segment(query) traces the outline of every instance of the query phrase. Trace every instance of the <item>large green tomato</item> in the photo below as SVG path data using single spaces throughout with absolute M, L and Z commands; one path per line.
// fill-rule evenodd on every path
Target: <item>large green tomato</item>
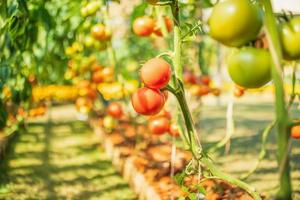
M 267 50 L 263 49 L 258 49 L 251 47 L 247 47 L 240 50 L 236 50 L 229 56 L 228 61 L 228 71 L 231 78 L 236 84 L 241 86 L 245 88 L 258 88 L 268 83 L 271 79 L 271 55 Z
M 289 60 L 295 60 L 300 59 L 300 17 L 296 17 L 291 20 L 290 21 L 283 24 L 282 25 L 281 33 L 281 37 L 283 52 L 284 59 Z
M 226 0 L 217 4 L 213 9 L 208 21 L 209 29 L 209 33 L 211 37 L 223 44 L 228 46 L 235 47 L 239 47 L 244 45 L 251 41 L 255 40 L 261 28 L 263 23 L 261 11 L 259 7 L 251 3 L 250 0 Z

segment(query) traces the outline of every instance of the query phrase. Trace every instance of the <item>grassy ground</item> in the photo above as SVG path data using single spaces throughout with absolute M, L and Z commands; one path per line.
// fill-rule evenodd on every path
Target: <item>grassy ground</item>
M 54 121 L 39 121 L 30 124 L 28 131 L 17 138 L 5 160 L 1 162 L 0 176 L 1 180 L 0 199 L 10 199 L 14 200 L 23 199 L 86 199 L 109 200 L 136 199 L 135 194 L 130 190 L 128 185 L 119 175 L 112 166 L 112 165 L 99 146 L 99 140 L 92 134 L 92 130 L 83 122 L 71 120 L 65 121 L 61 121 L 58 116 L 66 115 L 67 109 L 62 112 L 53 114 Z
M 261 98 L 259 95 L 247 96 L 247 95 L 235 101 L 233 116 L 235 123 L 235 131 L 231 139 L 230 151 L 226 154 L 224 148 L 220 149 L 213 155 L 214 159 L 221 167 L 225 171 L 238 177 L 252 169 L 256 162 L 261 148 L 261 135 L 262 131 L 270 122 L 274 120 L 274 108 L 270 98 L 265 97 Z M 216 144 L 219 141 L 224 138 L 225 134 L 226 120 L 226 100 L 218 107 L 213 101 L 215 100 L 210 100 L 204 104 L 201 114 L 200 120 L 198 120 L 202 139 L 206 147 Z M 248 178 L 247 182 L 256 187 L 261 192 L 268 195 L 272 195 L 276 190 L 278 175 L 276 157 L 276 135 L 274 131 L 270 135 L 267 146 L 267 154 L 264 160 L 263 160 L 254 174 Z M 292 152 L 291 161 L 294 196 L 296 200 L 300 199 L 300 140 L 292 140 Z M 293 107 L 292 112 L 293 116 L 299 118 L 300 114 L 296 107 Z

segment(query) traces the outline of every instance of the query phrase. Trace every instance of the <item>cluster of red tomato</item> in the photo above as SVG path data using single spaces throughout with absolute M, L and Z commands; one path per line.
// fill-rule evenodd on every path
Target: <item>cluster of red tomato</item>
M 215 96 L 219 96 L 221 94 L 221 90 L 218 88 L 212 88 L 210 82 L 211 84 L 211 79 L 209 75 L 204 75 L 197 77 L 199 76 L 194 75 L 191 71 L 187 70 L 184 72 L 183 79 L 184 83 L 188 85 L 186 86 L 189 86 L 189 90 L 193 96 L 195 96 L 199 97 L 207 95 L 210 93 L 211 93 Z
M 141 69 L 141 74 L 140 76 L 142 81 L 146 87 L 140 88 L 133 94 L 131 99 L 133 107 L 137 113 L 144 115 L 154 115 L 159 113 L 163 108 L 168 96 L 166 92 L 162 92 L 161 89 L 165 87 L 168 83 L 171 77 L 172 72 L 170 64 L 161 58 L 154 58 L 149 60 L 145 63 Z
M 259 38 L 259 34 L 261 30 L 263 22 L 261 9 L 258 5 L 253 3 L 249 0 L 228 0 L 217 3 L 214 7 L 208 22 L 209 28 L 209 32 L 210 36 L 223 44 L 230 47 L 236 47 L 241 49 L 235 49 L 228 59 L 228 72 L 234 82 L 239 85 L 245 88 L 258 88 L 263 86 L 271 80 L 271 56 L 269 51 L 264 48 L 256 48 L 250 44 Z M 298 41 L 300 40 L 300 16 L 280 24 L 279 28 L 285 60 L 294 60 L 300 58 L 300 46 Z M 266 47 L 269 45 L 263 45 Z
M 168 132 L 171 136 L 179 136 L 179 131 L 176 123 L 170 123 L 171 119 L 171 114 L 163 109 L 165 103 L 168 97 L 168 94 L 166 90 L 162 92 L 161 90 L 167 85 L 171 77 L 172 72 L 170 64 L 161 58 L 154 58 L 149 60 L 145 63 L 141 69 L 141 79 L 146 87 L 140 88 L 133 94 L 131 99 L 134 110 L 138 113 L 144 115 L 150 115 L 149 120 L 148 127 L 151 133 L 155 135 L 160 135 Z
M 148 16 L 143 16 L 135 19 L 133 23 L 133 32 L 137 35 L 143 37 L 147 37 L 151 35 L 153 33 L 157 36 L 163 36 L 162 31 L 157 22 L 152 17 Z M 171 32 L 173 27 L 172 22 L 170 18 L 166 16 L 165 18 L 164 16 L 165 25 L 168 32 Z
M 149 117 L 148 127 L 150 132 L 155 135 L 161 135 L 165 133 L 169 133 L 172 136 L 177 137 L 180 135 L 178 126 L 175 122 L 171 122 L 171 114 L 167 111 L 163 109 L 161 112 L 154 116 Z

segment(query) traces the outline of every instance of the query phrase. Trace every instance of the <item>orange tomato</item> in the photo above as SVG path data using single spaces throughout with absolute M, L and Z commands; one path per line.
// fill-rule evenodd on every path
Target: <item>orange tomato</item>
M 151 17 L 147 16 L 142 16 L 144 17 L 140 17 L 134 20 L 133 27 L 133 32 L 137 35 L 142 37 L 146 37 L 151 35 L 154 30 L 155 24 L 155 22 Z
M 291 130 L 291 137 L 295 139 L 300 139 L 300 125 L 296 125 L 298 126 L 293 126 Z
M 175 123 L 171 123 L 169 131 L 169 133 L 171 136 L 178 137 L 180 134 L 178 125 Z
M 122 117 L 123 113 L 123 110 L 121 104 L 117 102 L 113 102 L 108 106 L 107 111 L 107 112 L 110 116 L 118 119 Z
M 169 119 L 168 119 L 164 117 L 159 117 L 157 118 L 151 119 L 148 124 L 148 127 L 151 133 L 155 135 L 161 135 L 169 131 L 169 125 L 170 127 L 169 122 L 170 124 Z
M 141 69 L 141 78 L 144 84 L 148 87 L 154 89 L 159 89 L 165 87 L 168 83 L 171 77 L 172 72 L 170 64 L 163 59 L 161 58 L 154 58 L 149 60 L 145 63 Z

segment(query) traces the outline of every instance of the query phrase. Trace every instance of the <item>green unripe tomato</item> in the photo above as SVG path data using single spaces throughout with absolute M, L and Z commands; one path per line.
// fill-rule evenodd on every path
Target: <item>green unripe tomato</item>
M 300 17 L 296 17 L 287 22 L 286 22 L 282 24 L 280 34 L 282 43 L 283 53 L 284 59 L 289 60 L 295 60 L 300 59 Z
M 223 44 L 228 46 L 235 47 L 239 47 L 245 45 L 251 41 L 255 40 L 261 28 L 263 23 L 261 11 L 259 7 L 251 3 L 250 0 L 225 0 L 215 5 L 210 16 L 208 21 L 209 29 L 209 33 L 211 37 Z
M 106 49 L 107 47 L 107 43 L 104 41 L 95 41 L 94 46 L 94 48 L 100 51 L 102 51 Z
M 81 8 L 80 12 L 82 17 L 87 17 L 88 15 L 88 11 L 86 7 L 82 7 L 84 8 Z
M 105 116 L 103 120 L 103 124 L 104 128 L 109 129 L 110 129 L 110 130 L 115 128 L 117 124 L 117 122 L 113 117 L 109 116 Z
M 245 88 L 258 88 L 263 86 L 271 80 L 271 58 L 270 54 L 267 50 L 263 49 L 258 49 L 251 47 L 247 47 L 240 50 L 235 51 L 229 56 L 228 61 L 228 71 L 231 78 L 236 84 L 241 86 Z
M 98 9 L 99 11 L 100 6 L 99 2 L 95 1 L 93 2 L 88 3 L 86 7 L 87 11 L 87 12 L 88 15 L 92 15 L 96 13 L 97 11 Z
M 85 37 L 84 41 L 84 45 L 88 48 L 92 48 L 93 47 L 95 42 L 96 42 L 93 37 L 92 37 L 88 35 L 88 36 Z

